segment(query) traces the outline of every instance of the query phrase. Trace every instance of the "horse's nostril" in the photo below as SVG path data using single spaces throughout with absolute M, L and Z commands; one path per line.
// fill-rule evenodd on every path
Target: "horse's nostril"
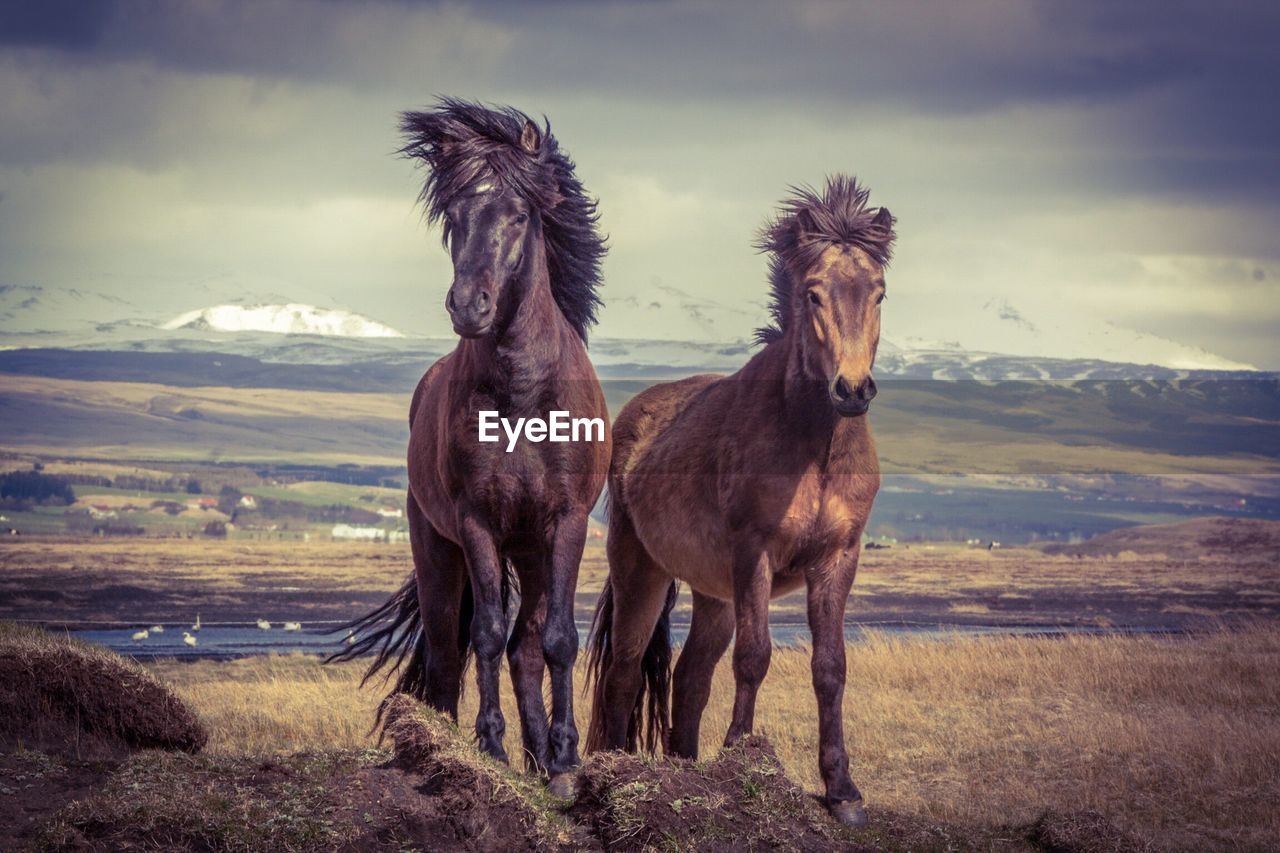
M 860 401 L 869 402 L 876 396 L 878 389 L 874 379 L 868 376 L 866 380 L 858 386 L 857 396 Z
M 844 377 L 838 376 L 834 384 L 833 389 L 835 397 L 841 401 L 847 400 L 851 396 L 853 392 Z
M 486 308 L 490 302 L 490 297 L 488 293 L 484 291 L 480 291 L 477 297 L 477 301 L 478 305 L 482 310 Z
M 449 311 L 452 312 L 456 311 L 456 306 L 454 290 L 451 288 L 447 293 L 446 306 Z

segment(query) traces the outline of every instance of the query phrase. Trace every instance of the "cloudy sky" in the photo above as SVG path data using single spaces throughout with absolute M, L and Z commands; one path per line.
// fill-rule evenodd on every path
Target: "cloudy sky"
M 1280 6 L 1270 2 L 870 2 L 557 2 L 454 4 L 383 2 L 0 0 L 0 284 L 72 286 L 180 310 L 200 307 L 210 287 L 347 306 L 414 333 L 441 329 L 448 260 L 412 205 L 421 175 L 396 155 L 395 114 L 444 94 L 510 104 L 547 117 L 600 204 L 611 245 L 600 335 L 635 335 L 694 327 L 721 339 L 743 338 L 763 315 L 764 261 L 749 247 L 756 229 L 791 183 L 819 182 L 829 172 L 854 172 L 899 217 L 900 235 L 884 323 L 890 339 L 978 341 L 988 333 L 973 312 L 984 306 L 1044 338 L 1054 318 L 1073 317 L 1072 335 L 1119 326 L 1173 339 L 1239 361 L 1280 369 L 1280 243 L 1280 48 Z

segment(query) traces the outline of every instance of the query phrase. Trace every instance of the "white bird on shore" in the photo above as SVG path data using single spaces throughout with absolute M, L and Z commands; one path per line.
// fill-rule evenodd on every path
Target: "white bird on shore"
M 198 632 L 201 628 L 201 620 L 198 612 L 195 623 L 191 627 L 191 631 Z
M 357 639 L 352 629 L 348 629 L 347 635 L 344 641 L 349 645 L 355 643 Z
M 267 630 L 271 629 L 271 623 L 264 619 L 259 618 L 256 623 L 258 628 L 263 630 Z
M 188 646 L 195 647 L 197 644 L 197 638 L 188 632 L 184 631 L 183 634 L 183 642 Z
M 132 633 L 132 640 L 135 642 L 140 642 L 149 638 L 149 631 L 145 629 Z
M 282 630 L 289 631 L 299 631 L 301 628 L 301 622 L 285 622 Z
M 154 625 L 149 629 L 150 633 L 163 633 L 165 629 L 162 625 Z

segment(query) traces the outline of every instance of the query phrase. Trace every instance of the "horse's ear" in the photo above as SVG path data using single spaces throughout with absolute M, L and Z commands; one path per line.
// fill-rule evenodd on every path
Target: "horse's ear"
M 873 225 L 888 230 L 892 230 L 895 220 L 888 208 L 881 206 L 872 221 Z
M 802 208 L 796 212 L 795 221 L 796 225 L 796 229 L 799 235 L 811 234 L 817 230 L 816 224 L 810 210 Z
M 535 154 L 539 151 L 542 141 L 540 132 L 536 124 L 530 120 L 526 120 L 521 133 L 520 144 L 523 150 L 530 155 Z

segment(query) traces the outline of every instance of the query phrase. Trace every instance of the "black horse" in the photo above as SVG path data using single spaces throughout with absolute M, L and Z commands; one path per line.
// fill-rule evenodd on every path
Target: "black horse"
M 482 750 L 505 762 L 504 723 L 499 701 L 498 670 L 504 646 L 510 662 L 528 765 L 549 774 L 553 793 L 570 795 L 578 757 L 571 677 L 578 650 L 573 601 L 590 512 L 603 488 L 610 455 L 605 398 L 585 350 L 586 329 L 595 319 L 603 240 L 597 230 L 596 204 L 588 198 L 550 131 L 516 110 L 445 99 L 432 110 L 403 114 L 404 152 L 430 169 L 421 197 L 429 221 L 443 223 L 443 240 L 453 259 L 454 279 L 445 301 L 459 344 L 425 373 L 411 401 L 407 507 L 415 570 L 401 590 L 380 608 L 352 625 L 360 638 L 331 660 L 375 653 L 365 681 L 386 666 L 399 673 L 395 688 L 455 717 L 468 653 L 475 653 L 480 707 L 475 729 Z M 600 440 L 562 443 L 483 443 L 478 440 L 479 411 L 496 411 L 506 418 L 545 417 L 556 409 L 605 423 Z M 519 609 L 508 639 L 507 590 L 518 581 Z M 552 707 L 550 725 L 543 700 L 544 668 L 550 668 Z

